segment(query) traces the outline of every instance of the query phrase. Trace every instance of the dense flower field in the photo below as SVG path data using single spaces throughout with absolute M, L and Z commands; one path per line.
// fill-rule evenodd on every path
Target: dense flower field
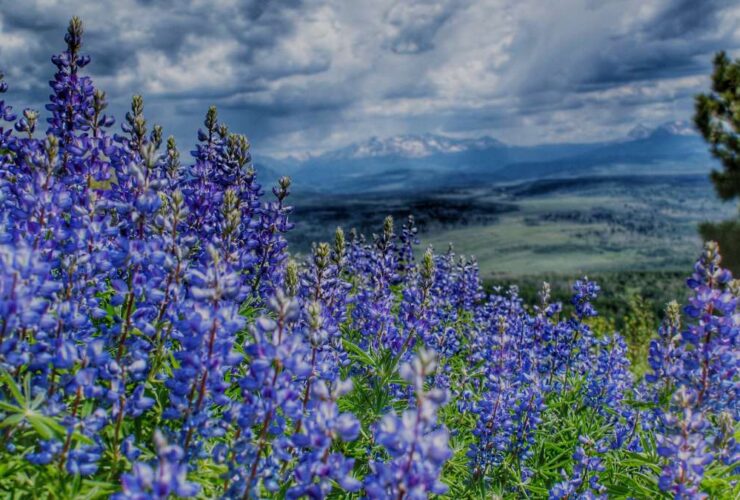
M 0 492 L 18 498 L 164 498 L 169 497 L 418 499 L 442 494 L 455 498 L 738 498 L 738 463 L 740 284 L 721 268 L 717 245 L 707 244 L 688 281 L 693 296 L 684 308 L 673 302 L 649 349 L 649 373 L 643 381 L 632 378 L 622 336 L 597 334 L 589 327 L 599 286 L 585 279 L 574 284 L 572 304 L 551 303 L 545 284 L 538 304 L 524 305 L 516 289 L 483 291 L 475 263 L 452 253 L 415 252 L 416 232 L 412 218 L 398 228 L 390 218 L 371 239 L 337 230 L 333 243 L 317 243 L 306 262 L 291 261 L 284 236 L 291 228 L 287 177 L 266 197 L 251 166 L 248 140 L 229 131 L 210 108 L 189 161 L 144 118 L 142 97 L 136 96 L 117 133 L 105 97 L 81 71 L 91 60 L 80 53 L 82 24 L 73 18 L 66 36 L 67 50 L 52 58 L 57 70 L 52 81 L 46 133 L 39 133 L 39 112 L 25 109 L 19 116 L 0 99 Z

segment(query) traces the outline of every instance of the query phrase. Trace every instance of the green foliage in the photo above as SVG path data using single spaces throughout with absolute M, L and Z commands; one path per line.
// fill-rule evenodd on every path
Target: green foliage
M 9 415 L 0 423 L 0 428 L 5 429 L 7 433 L 17 431 L 29 426 L 43 439 L 59 438 L 65 435 L 65 429 L 52 418 L 44 415 L 38 410 L 44 402 L 46 395 L 41 392 L 33 398 L 30 388 L 30 374 L 25 375 L 23 387 L 19 387 L 10 375 L 6 372 L 2 372 L 0 379 L 17 404 L 11 404 L 0 400 L 0 408 Z
M 740 275 L 740 220 L 728 220 L 718 223 L 704 223 L 699 226 L 699 231 L 702 237 L 706 241 L 716 241 L 722 250 L 723 266 L 731 270 L 735 276 Z
M 710 145 L 712 154 L 722 162 L 723 171 L 713 170 L 711 177 L 718 195 L 723 199 L 728 200 L 740 196 L 740 91 L 740 58 L 732 62 L 725 52 L 719 52 L 715 57 L 711 92 L 696 96 L 694 121 L 705 139 Z
M 6 447 L 11 437 L 15 435 L 14 442 L 31 443 L 38 439 L 62 439 L 66 436 L 69 447 L 73 442 L 91 443 L 90 439 L 77 432 L 67 434 L 66 430 L 57 419 L 44 415 L 39 411 L 47 396 L 44 392 L 31 395 L 30 373 L 23 378 L 23 383 L 20 387 L 8 373 L 3 371 L 0 375 L 2 385 L 12 397 L 13 403 L 6 401 L 0 401 L 0 408 L 5 416 L 4 420 L 0 423 L 0 445 L 3 449 L 0 453 L 0 497 L 5 498 L 55 498 L 84 499 L 105 498 L 118 489 L 114 484 L 84 479 L 80 476 L 70 476 L 66 471 L 55 464 L 42 467 L 35 466 L 25 459 L 24 454 L 33 451 L 33 446 L 20 450 L 24 453 L 9 453 Z
M 639 295 L 632 295 L 628 302 L 629 312 L 624 318 L 622 332 L 629 346 L 628 356 L 630 360 L 633 372 L 638 375 L 643 375 L 647 369 L 647 358 L 650 341 L 655 334 L 657 324 L 658 320 L 649 302 Z
M 710 177 L 721 200 L 729 200 L 740 197 L 740 59 L 731 60 L 724 51 L 715 55 L 711 92 L 696 96 L 694 121 L 704 138 L 710 145 L 712 154 L 722 163 L 723 171 L 713 170 Z M 706 222 L 700 225 L 699 232 L 705 241 L 717 241 L 722 251 L 725 266 L 736 274 L 740 271 L 740 221 L 736 218 L 718 223 Z

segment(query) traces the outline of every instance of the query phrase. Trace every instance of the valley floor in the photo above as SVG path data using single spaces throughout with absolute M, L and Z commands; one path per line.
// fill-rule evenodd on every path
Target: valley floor
M 421 249 L 431 245 L 440 253 L 453 243 L 457 253 L 476 256 L 485 281 L 506 281 L 512 278 L 555 274 L 565 276 L 622 271 L 682 271 L 687 274 L 701 247 L 696 227 L 700 222 L 730 218 L 738 212 L 734 204 L 718 202 L 706 175 L 644 176 L 629 175 L 545 180 L 512 185 L 461 188 L 448 192 L 436 192 L 404 196 L 397 193 L 349 197 L 299 194 L 294 202 L 299 209 L 295 215 L 297 225 L 291 238 L 292 247 L 304 252 L 308 250 L 311 241 L 330 239 L 335 227 L 354 228 L 366 235 L 379 231 L 385 215 L 393 215 L 399 227 L 409 214 L 413 214 L 420 228 Z

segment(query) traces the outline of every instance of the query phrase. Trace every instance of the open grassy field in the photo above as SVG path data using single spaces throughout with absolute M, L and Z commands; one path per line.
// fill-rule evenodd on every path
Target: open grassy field
M 489 202 L 503 197 L 518 208 L 500 215 L 492 224 L 466 226 L 427 232 L 422 237 L 423 243 L 441 249 L 453 241 L 459 252 L 477 256 L 484 278 L 542 275 L 556 271 L 566 275 L 629 270 L 687 270 L 699 251 L 701 243 L 696 228 L 698 223 L 732 213 L 734 209 L 715 200 L 708 184 L 697 178 L 689 177 L 680 182 L 666 179 L 647 179 L 643 185 L 616 180 L 591 185 L 574 183 L 554 184 L 546 187 L 534 185 L 518 191 L 511 189 L 502 194 L 482 195 L 482 200 Z
M 329 239 L 336 226 L 354 227 L 368 236 L 379 228 L 384 217 L 390 213 L 399 223 L 413 213 L 420 228 L 421 249 L 431 245 L 438 251 L 444 251 L 451 242 L 459 253 L 476 256 L 485 281 L 505 281 L 511 278 L 554 274 L 565 276 L 626 271 L 688 271 L 701 246 L 696 225 L 707 220 L 718 220 L 732 216 L 736 211 L 735 206 L 717 201 L 706 177 L 698 175 L 644 176 L 600 177 L 539 181 L 523 184 L 459 189 L 403 199 L 399 196 L 303 197 L 299 194 L 295 204 L 301 209 L 295 215 L 297 225 L 292 243 L 302 251 L 306 251 L 310 241 Z

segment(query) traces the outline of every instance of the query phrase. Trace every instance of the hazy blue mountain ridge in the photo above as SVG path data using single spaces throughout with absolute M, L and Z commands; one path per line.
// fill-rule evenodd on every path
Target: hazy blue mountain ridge
M 637 125 L 625 139 L 599 143 L 549 144 L 529 146 L 512 146 L 490 137 L 460 139 L 432 134 L 394 136 L 382 139 L 374 137 L 366 141 L 314 156 L 280 159 L 265 157 L 256 159 L 258 174 L 264 183 L 274 182 L 278 174 L 291 176 L 296 187 L 308 192 L 361 193 L 404 191 L 417 192 L 485 183 L 507 183 L 541 178 L 609 174 L 660 174 L 706 172 L 712 162 L 705 143 L 687 122 L 670 122 L 653 129 Z

